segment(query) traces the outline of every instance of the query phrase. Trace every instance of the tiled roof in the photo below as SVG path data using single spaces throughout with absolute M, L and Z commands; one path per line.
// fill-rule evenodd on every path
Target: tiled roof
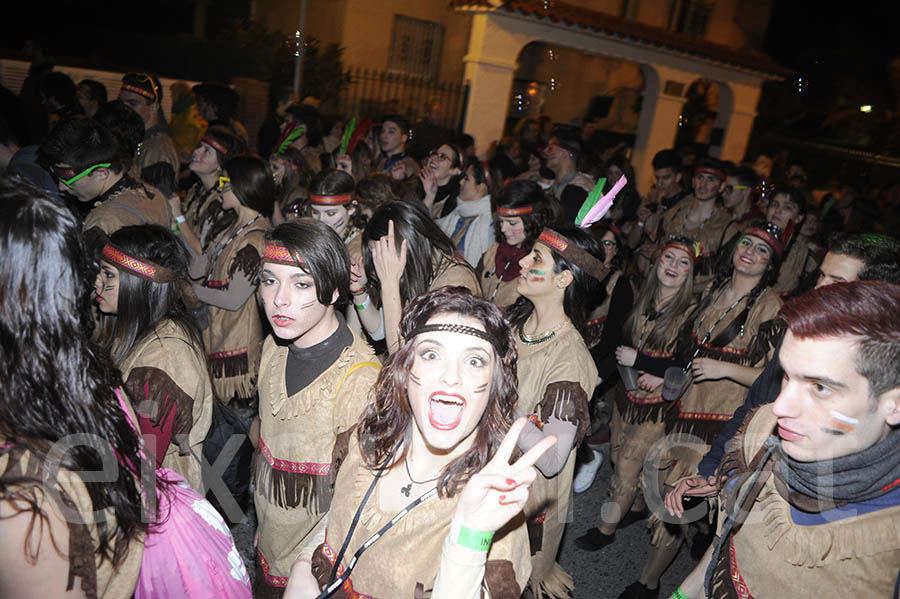
M 791 70 L 773 61 L 763 54 L 741 50 L 633 21 L 554 0 L 448 0 L 451 8 L 504 11 L 538 19 L 547 19 L 552 22 L 622 38 L 684 54 L 701 57 L 727 64 L 782 77 L 788 77 L 793 74 Z

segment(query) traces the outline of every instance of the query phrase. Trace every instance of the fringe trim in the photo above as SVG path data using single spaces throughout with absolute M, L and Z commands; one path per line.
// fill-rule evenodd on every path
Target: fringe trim
M 694 435 L 699 438 L 708 445 L 711 445 L 731 416 L 726 414 L 721 415 L 715 414 L 710 414 L 711 418 L 684 418 L 679 416 L 671 432 Z
M 628 396 L 629 392 L 618 389 L 615 395 L 615 400 L 617 409 L 623 420 L 629 424 L 635 424 L 667 422 L 674 418 L 675 412 L 672 408 L 674 403 L 665 401 L 660 398 L 658 402 L 646 403 L 636 403 L 630 400 Z
M 532 579 L 531 583 L 534 599 L 568 599 L 574 589 L 574 582 L 571 576 L 555 561 L 550 572 L 540 581 L 535 581 Z
M 333 491 L 330 474 L 320 475 L 283 471 L 274 469 L 258 451 L 254 456 L 254 484 L 258 492 L 272 504 L 285 509 L 291 509 L 299 506 L 305 508 L 310 513 L 324 513 L 329 510 Z
M 208 355 L 208 358 L 210 371 L 213 379 L 218 379 L 227 378 L 245 375 L 249 373 L 249 355 L 246 347 L 241 349 L 227 352 L 220 352 Z
M 710 581 L 711 596 L 717 599 L 754 599 L 744 583 L 743 588 L 745 593 L 739 594 L 737 588 L 737 580 L 735 580 L 735 574 L 742 584 L 744 582 L 736 568 L 732 572 L 732 565 L 737 566 L 733 563 L 734 557 L 734 551 L 733 542 L 730 536 L 726 541 L 729 544 L 728 551 L 723 550 L 719 552 L 718 560 L 714 566 Z

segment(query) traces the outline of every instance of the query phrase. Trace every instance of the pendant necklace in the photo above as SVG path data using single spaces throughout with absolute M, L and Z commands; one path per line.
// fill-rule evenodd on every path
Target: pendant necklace
M 435 477 L 424 481 L 416 481 L 411 475 L 408 464 L 408 459 L 404 459 L 404 464 L 406 471 L 408 477 L 411 482 L 407 485 L 401 486 L 401 492 L 405 497 L 409 497 L 413 484 L 425 484 L 437 481 L 439 477 Z
M 538 335 L 530 336 L 524 333 L 524 324 L 520 327 L 518 327 L 518 335 L 520 340 L 525 344 L 531 346 L 545 342 L 553 338 L 558 330 L 565 324 L 565 319 L 555 326 L 545 331 Z

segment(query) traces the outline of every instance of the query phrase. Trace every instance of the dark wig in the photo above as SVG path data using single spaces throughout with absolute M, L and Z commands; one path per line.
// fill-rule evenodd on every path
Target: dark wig
M 284 223 L 267 232 L 265 236 L 266 241 L 286 247 L 293 255 L 302 257 L 300 268 L 311 275 L 315 284 L 318 302 L 326 306 L 337 302 L 332 301 L 334 291 L 338 289 L 339 299 L 349 297 L 350 271 L 350 258 L 345 244 L 331 227 L 317 220 L 310 218 L 301 218 L 294 221 Z
M 243 205 L 261 213 L 269 219 L 272 214 L 274 193 L 275 195 L 274 182 L 267 162 L 256 156 L 245 155 L 232 158 L 225 163 L 225 169 L 228 174 L 235 195 Z
M 177 282 L 155 282 L 119 269 L 118 303 L 117 315 L 101 315 L 101 323 L 107 325 L 101 333 L 100 342 L 109 352 L 115 363 L 121 365 L 139 340 L 152 333 L 155 327 L 165 319 L 171 320 L 183 330 L 202 362 L 206 363 L 201 336 L 180 295 Z M 147 224 L 126 227 L 114 232 L 110 237 L 110 243 L 130 256 L 151 261 L 172 271 L 186 279 L 190 258 L 184 243 L 173 233 L 160 225 Z
M 380 289 L 381 285 L 374 266 L 372 252 L 369 248 L 369 242 L 376 241 L 387 234 L 389 221 L 393 221 L 396 246 L 398 253 L 403 241 L 407 242 L 407 261 L 400 282 L 401 301 L 405 306 L 417 296 L 425 292 L 442 268 L 448 266 L 454 259 L 455 248 L 452 242 L 435 223 L 422 204 L 410 202 L 397 201 L 387 203 L 378 208 L 363 231 L 362 244 L 362 252 L 367 280 L 367 292 L 376 306 L 381 307 Z
M 358 428 L 358 436 L 364 460 L 368 468 L 375 469 L 382 466 L 399 443 L 401 448 L 392 462 L 401 464 L 409 450 L 414 422 L 407 391 L 409 373 L 415 360 L 415 337 L 412 333 L 438 314 L 456 314 L 479 321 L 493 341 L 494 367 L 488 403 L 475 431 L 475 439 L 471 449 L 448 465 L 441 473 L 437 485 L 440 496 L 452 496 L 493 457 L 514 418 L 514 411 L 518 400 L 517 387 L 517 349 L 512 333 L 497 307 L 488 301 L 474 296 L 463 287 L 444 287 L 417 297 L 405 309 L 400 323 L 401 347 L 390 355 L 375 384 L 375 400 L 369 404 Z
M 66 163 L 77 173 L 97 164 L 110 163 L 109 169 L 114 172 L 122 172 L 126 166 L 116 138 L 107 128 L 96 121 L 80 116 L 68 118 L 57 123 L 39 149 L 38 154 L 41 165 L 50 166 Z
M 116 451 L 120 464 L 140 464 L 138 438 L 112 390 L 121 384 L 120 375 L 106 355 L 90 342 L 93 326 L 91 315 L 91 283 L 95 266 L 84 244 L 80 224 L 71 213 L 20 178 L 0 179 L 0 308 L 0 362 L 3 366 L 0 382 L 0 435 L 11 441 L 0 452 L 9 453 L 12 461 L 26 452 L 46 461 L 55 443 L 73 435 L 89 435 L 93 440 L 70 446 L 68 451 L 52 459 L 74 474 L 103 472 L 114 476 L 83 478 L 94 511 L 110 510 L 115 516 L 115 525 L 100 517 L 96 523 L 99 540 L 96 554 L 118 566 L 133 542 L 139 543 L 148 526 L 142 519 L 142 500 L 133 468 L 119 466 L 111 474 L 108 463 L 117 463 L 109 449 Z M 5 475 L 0 481 L 0 498 L 17 513 L 32 513 L 29 536 L 46 523 L 42 501 L 34 489 L 47 483 L 28 473 Z
M 516 180 L 505 186 L 496 197 L 496 208 L 519 208 L 527 206 L 533 206 L 532 213 L 521 216 L 525 231 L 526 239 L 521 245 L 522 249 L 529 250 L 545 226 L 556 221 L 558 214 L 558 203 L 546 195 L 537 183 L 529 180 Z M 500 228 L 500 214 L 494 221 L 495 239 L 505 239 Z
M 353 176 L 342 170 L 332 168 L 321 170 L 311 181 L 309 191 L 310 195 L 320 195 L 324 196 L 348 194 L 354 196 L 356 184 Z M 348 211 L 352 208 L 353 212 L 349 220 L 350 227 L 360 229 L 366 225 L 366 219 L 361 213 L 357 202 L 355 198 L 348 203 L 343 205 Z
M 606 294 L 604 283 L 590 275 L 554 248 L 547 246 L 550 250 L 554 261 L 553 273 L 558 274 L 564 270 L 572 272 L 573 280 L 565 290 L 563 302 L 564 312 L 584 339 L 587 338 L 587 322 L 589 314 L 604 301 Z M 570 228 L 559 228 L 557 232 L 601 262 L 603 262 L 605 255 L 603 246 L 594 236 L 580 229 Z M 521 295 L 507 310 L 507 319 L 513 327 L 521 328 L 532 314 L 534 307 L 531 301 Z

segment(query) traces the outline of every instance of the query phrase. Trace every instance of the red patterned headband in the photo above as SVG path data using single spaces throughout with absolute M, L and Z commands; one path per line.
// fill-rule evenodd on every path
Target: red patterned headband
M 175 272 L 167 268 L 154 263 L 148 260 L 138 259 L 127 254 L 123 251 L 110 244 L 106 244 L 102 251 L 102 255 L 105 260 L 111 263 L 119 270 L 158 283 L 165 283 L 173 281 L 180 278 Z
M 541 232 L 538 240 L 557 251 L 592 277 L 602 281 L 608 273 L 608 268 L 599 260 L 580 247 L 552 229 L 546 228 Z
M 267 263 L 271 263 L 297 267 L 304 262 L 299 253 L 291 252 L 287 247 L 271 243 L 267 243 L 265 249 L 262 262 Z
M 726 173 L 724 171 L 710 167 L 699 167 L 694 172 L 695 175 L 703 173 L 709 174 L 714 176 L 724 181 L 726 177 Z
M 311 194 L 309 197 L 311 204 L 320 205 L 342 205 L 351 202 L 353 199 L 353 195 L 348 193 L 349 194 L 333 195 L 315 195 Z
M 662 252 L 671 247 L 680 249 L 686 252 L 695 262 L 699 262 L 703 255 L 704 245 L 700 242 L 691 240 L 684 238 L 671 239 L 663 248 Z
M 527 215 L 533 212 L 533 205 L 527 205 L 525 206 L 517 207 L 515 208 L 497 207 L 496 212 L 501 216 L 511 217 Z
M 226 155 L 228 154 L 228 149 L 223 145 L 211 137 L 206 135 L 201 138 L 201 142 L 209 145 L 221 154 Z
M 153 92 L 137 86 L 129 84 L 123 83 L 119 89 L 132 92 L 145 97 L 151 100 L 156 101 L 156 97 Z

